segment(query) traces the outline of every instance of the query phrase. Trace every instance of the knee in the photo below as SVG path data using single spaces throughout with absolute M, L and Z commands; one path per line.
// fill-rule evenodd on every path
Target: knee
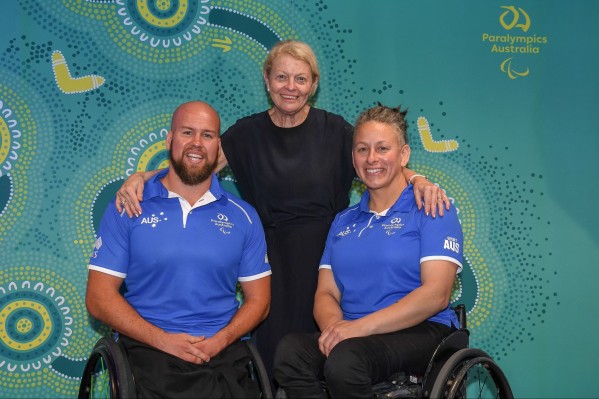
M 301 353 L 306 346 L 307 345 L 306 338 L 303 334 L 288 334 L 279 341 L 274 357 L 273 378 L 280 384 L 289 379 L 297 378 L 296 372 L 309 368 L 309 363 Z
M 343 387 L 359 385 L 370 385 L 370 377 L 363 357 L 359 352 L 351 343 L 347 340 L 339 343 L 331 352 L 324 366 L 324 373 L 326 384 L 335 390 L 334 386 L 343 391 Z

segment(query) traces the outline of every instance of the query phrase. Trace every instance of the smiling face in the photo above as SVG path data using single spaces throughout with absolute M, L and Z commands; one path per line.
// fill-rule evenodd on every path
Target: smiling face
M 409 146 L 402 141 L 393 126 L 389 124 L 375 121 L 370 121 L 359 125 L 355 133 L 352 155 L 353 159 L 353 164 L 357 174 L 371 193 L 388 193 L 393 196 L 400 193 L 407 186 L 406 181 L 402 173 L 409 160 L 410 152 Z
M 307 62 L 295 58 L 288 54 L 282 53 L 274 59 L 269 73 L 264 75 L 264 79 L 272 101 L 274 105 L 274 112 L 281 117 L 291 117 L 307 109 L 307 102 L 316 89 L 317 81 L 314 80 L 310 66 Z
M 211 175 L 217 164 L 220 145 L 220 120 L 215 111 L 205 103 L 197 102 L 191 102 L 180 106 L 174 113 L 170 130 L 167 136 L 166 145 L 169 152 L 170 162 L 175 173 L 184 184 L 193 186 L 206 181 Z

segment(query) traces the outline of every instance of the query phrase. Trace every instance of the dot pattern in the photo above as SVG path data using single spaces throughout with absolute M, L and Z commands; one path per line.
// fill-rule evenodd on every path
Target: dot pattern
M 11 282 L 21 291 L 25 280 L 55 289 L 54 297 L 64 296 L 74 322 L 67 327 L 64 320 L 55 325 L 73 330 L 61 355 L 35 369 L 35 355 L 8 371 L 8 356 L 19 354 L 18 347 L 0 355 L 0 390 L 11 397 L 74 397 L 77 393 L 79 372 L 95 341 L 108 329 L 88 316 L 83 302 L 89 261 L 100 216 L 124 178 L 134 171 L 163 166 L 167 155 L 159 142 L 170 123 L 170 114 L 179 103 L 199 98 L 210 102 L 220 113 L 223 130 L 243 116 L 266 110 L 270 106 L 260 71 L 266 52 L 260 41 L 238 29 L 212 26 L 202 6 L 228 11 L 262 23 L 283 39 L 301 39 L 314 46 L 322 76 L 313 104 L 353 121 L 362 110 L 377 103 L 410 105 L 409 130 L 412 152 L 411 167 L 446 189 L 456 207 L 465 233 L 465 272 L 456 283 L 452 301 L 468 303 L 472 345 L 483 348 L 500 361 L 533 339 L 532 330 L 544 323 L 547 308 L 559 306 L 559 296 L 549 288 L 558 277 L 545 231 L 549 225 L 539 206 L 544 199 L 542 174 L 508 163 L 509 148 L 479 147 L 460 135 L 460 125 L 452 116 L 453 99 L 434 99 L 418 105 L 396 76 L 357 77 L 360 61 L 350 55 L 355 28 L 339 22 L 325 0 L 305 2 L 262 2 L 255 0 L 211 0 L 207 2 L 179 2 L 192 6 L 179 17 L 180 25 L 158 23 L 159 19 L 177 14 L 172 1 L 147 1 L 157 19 L 137 14 L 129 1 L 91 1 L 63 0 L 59 2 L 20 0 L 21 17 L 39 29 L 13 31 L 0 40 L 0 111 L 9 108 L 22 134 L 17 140 L 0 134 L 0 168 L 11 155 L 12 147 L 19 143 L 18 157 L 9 173 L 1 177 L 0 186 L 10 188 L 0 194 L 0 250 L 11 257 L 0 256 L 0 284 L 8 293 Z M 6 325 L 3 342 L 32 342 L 36 349 L 53 340 L 52 332 L 41 336 L 46 319 L 26 306 L 32 298 L 13 298 L 10 303 L 22 303 Z M 71 95 L 61 93 L 52 76 L 51 54 L 58 50 L 63 54 L 73 78 L 99 74 L 107 79 L 99 89 Z M 415 124 L 419 115 L 428 119 L 434 139 L 458 140 L 460 148 L 452 153 L 432 154 L 423 150 Z M 357 202 L 365 187 L 356 179 L 350 194 L 351 203 Z M 234 189 L 232 172 L 227 167 L 220 178 Z M 19 367 L 28 360 L 33 365 L 25 372 Z

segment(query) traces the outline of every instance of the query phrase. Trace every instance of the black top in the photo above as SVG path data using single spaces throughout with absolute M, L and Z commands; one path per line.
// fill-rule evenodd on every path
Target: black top
M 332 218 L 340 211 L 346 208 L 349 202 L 348 194 L 355 174 L 352 164 L 351 153 L 353 127 L 340 116 L 311 107 L 305 121 L 297 127 L 281 128 L 275 125 L 266 111 L 240 119 L 222 135 L 222 148 L 238 183 L 238 188 L 243 198 L 256 208 L 265 227 L 271 227 L 281 222 L 297 220 L 303 218 Z

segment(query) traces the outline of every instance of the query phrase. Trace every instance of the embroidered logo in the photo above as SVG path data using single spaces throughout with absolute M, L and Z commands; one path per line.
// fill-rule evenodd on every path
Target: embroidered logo
M 92 258 L 97 258 L 98 252 L 100 248 L 101 248 L 103 244 L 102 239 L 101 237 L 98 237 L 95 242 L 94 245 L 92 254 Z
M 228 216 L 222 213 L 217 213 L 216 219 L 211 219 L 211 222 L 217 227 L 219 227 L 219 231 L 224 234 L 226 235 L 231 233 L 231 229 L 234 227 L 234 223 L 230 222 Z
M 345 230 L 341 231 L 337 234 L 337 236 L 342 237 L 346 236 L 350 234 L 355 231 L 356 224 L 353 224 L 351 230 L 349 226 L 346 227 Z
M 402 219 L 398 217 L 394 217 L 390 219 L 388 223 L 382 223 L 381 225 L 385 231 L 385 234 L 390 235 L 388 236 L 395 234 L 397 229 L 401 229 L 404 225 L 404 223 L 402 223 Z
M 456 253 L 460 253 L 460 245 L 456 238 L 451 237 L 447 237 L 444 241 L 444 249 L 448 249 Z
M 153 214 L 150 216 L 141 218 L 141 220 L 140 224 L 144 225 L 145 224 L 149 224 L 152 228 L 156 228 L 157 224 L 163 221 L 167 221 L 169 219 L 166 217 L 164 217 L 164 212 L 160 212 L 159 215 Z

